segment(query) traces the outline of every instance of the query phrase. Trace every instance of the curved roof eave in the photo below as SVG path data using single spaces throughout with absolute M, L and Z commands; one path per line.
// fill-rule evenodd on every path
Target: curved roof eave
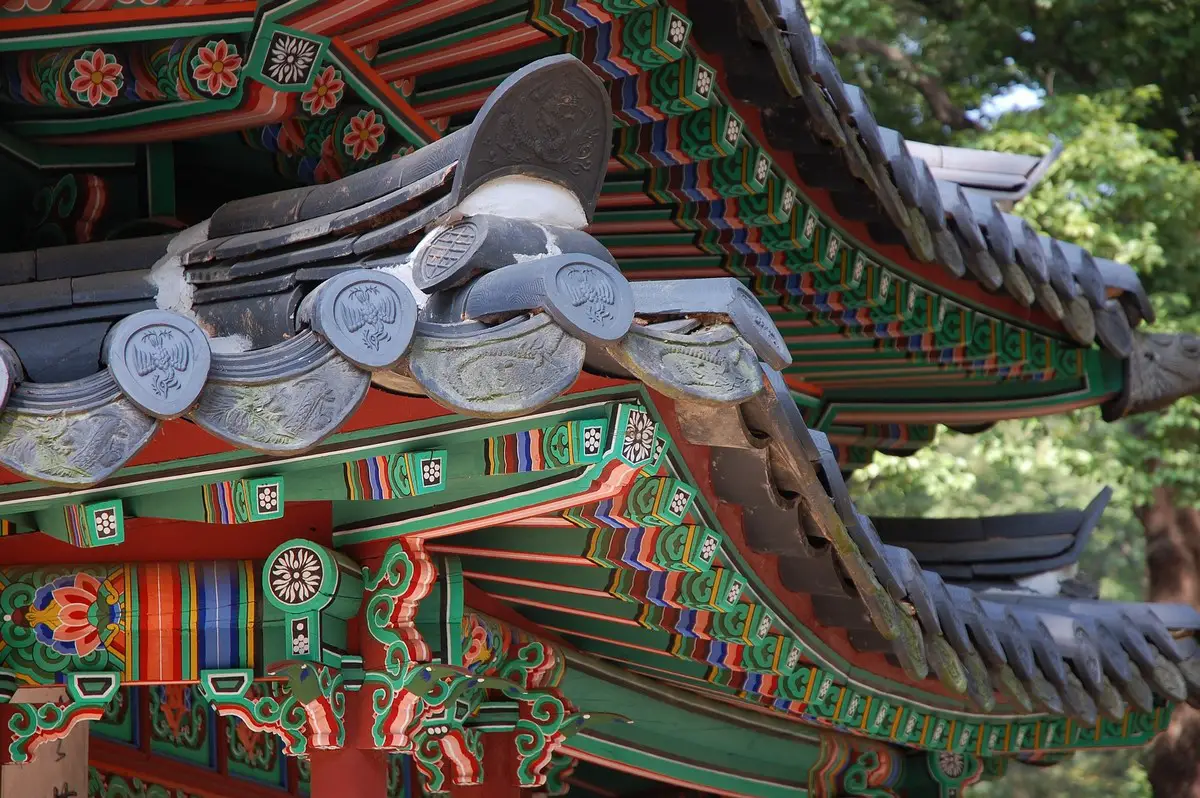
M 904 142 L 909 154 L 925 162 L 936 179 L 956 183 L 966 189 L 999 202 L 1016 203 L 1028 196 L 1042 180 L 1063 151 L 1063 142 L 1055 137 L 1051 151 L 1043 156 L 1038 156 L 910 141 Z
M 838 215 L 848 222 L 866 224 L 872 247 L 895 252 L 892 240 L 899 241 L 913 267 L 937 266 L 963 287 L 961 296 L 978 296 L 979 287 L 1000 307 L 1013 301 L 1052 323 L 1060 322 L 1066 334 L 1084 346 L 1096 343 L 1122 361 L 1128 358 L 1132 347 L 1131 325 L 1146 317 L 1140 308 L 1141 286 L 1124 275 L 1115 283 L 1095 273 L 1095 259 L 1088 254 L 1083 269 L 1069 263 L 1060 264 L 1061 280 L 1045 271 L 1046 254 L 1036 253 L 1030 236 L 1013 237 L 995 200 L 972 186 L 939 179 L 930 165 L 912 154 L 910 145 L 896 132 L 878 125 L 859 88 L 843 83 L 825 43 L 813 33 L 799 0 L 740 0 L 688 8 L 697 19 L 693 30 L 699 46 L 721 56 L 733 99 L 761 114 L 767 141 L 781 155 L 792 154 L 800 182 L 828 192 Z M 1023 185 L 1015 181 L 1009 191 L 1026 193 L 1043 177 L 1061 150 L 1061 146 L 1042 159 L 958 148 L 938 148 L 942 164 L 953 166 L 966 152 L 979 162 L 1023 164 Z M 828 173 L 831 160 L 840 164 L 846 174 L 819 176 L 814 186 L 805 165 L 819 161 Z M 1084 283 L 1100 281 L 1104 291 L 1083 291 Z M 1048 240 L 1051 261 L 1063 242 Z M 933 249 L 918 243 L 933 238 Z M 956 261 L 966 265 L 965 276 Z M 1007 171 L 991 164 L 991 171 Z

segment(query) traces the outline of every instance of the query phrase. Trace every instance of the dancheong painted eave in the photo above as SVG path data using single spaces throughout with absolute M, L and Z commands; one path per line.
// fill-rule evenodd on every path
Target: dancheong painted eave
M 1145 745 L 1200 688 L 1196 614 L 1190 608 L 1056 596 L 1105 503 L 1033 518 L 871 521 L 850 500 L 843 474 L 877 450 L 908 451 L 931 440 L 937 423 L 975 429 L 998 419 L 1102 404 L 1111 418 L 1162 406 L 1198 386 L 1194 339 L 1132 332 L 1151 311 L 1133 271 L 1045 238 L 977 193 L 936 180 L 896 133 L 876 127 L 858 89 L 844 85 L 796 6 L 603 0 L 225 4 L 136 8 L 42 0 L 5 11 L 5 166 L 48 212 L 0 256 L 0 609 L 0 797 L 46 787 L 112 798 L 143 787 L 214 796 L 334 795 L 638 793 L 668 785 L 729 795 L 953 794 L 1018 760 L 1048 763 L 1081 749 Z
M 655 2 L 493 2 L 417 3 L 397 10 L 362 2 L 346 13 L 294 0 L 266 6 L 248 31 L 206 6 L 168 6 L 105 16 L 104 9 L 68 4 L 10 18 L 8 105 L 17 117 L 5 146 L 44 205 L 63 209 L 34 225 L 36 240 L 88 241 L 121 230 L 160 229 L 171 217 L 198 222 L 229 197 L 297 182 L 329 182 L 466 126 L 504 75 L 542 54 L 572 52 L 605 80 L 617 124 L 612 160 L 591 229 L 632 279 L 735 274 L 768 306 L 797 362 L 785 371 L 811 425 L 831 435 L 842 467 L 853 469 L 877 450 L 900 453 L 925 445 L 938 422 L 965 427 L 1096 404 L 1120 393 L 1120 372 L 1134 342 L 1128 330 L 1151 312 L 1133 271 L 1046 239 L 978 194 L 935 180 L 895 132 L 877 127 L 858 89 L 844 86 L 798 10 L 719 1 L 694 10 Z M 14 283 L 88 275 L 86 268 L 63 271 L 27 252 L 10 256 L 0 279 Z M 214 26 L 190 38 L 159 40 L 138 27 L 152 19 L 184 34 L 194 22 Z M 50 95 L 34 85 L 33 75 L 79 87 Z M 872 400 L 882 389 L 897 397 L 883 409 Z M 59 309 L 66 291 L 55 301 L 38 298 L 33 305 Z M 295 49 L 304 68 L 280 67 Z M 163 83 L 162 70 L 178 70 L 183 79 Z M 122 272 L 153 262 L 131 257 Z M 88 90 L 81 69 L 102 79 Z

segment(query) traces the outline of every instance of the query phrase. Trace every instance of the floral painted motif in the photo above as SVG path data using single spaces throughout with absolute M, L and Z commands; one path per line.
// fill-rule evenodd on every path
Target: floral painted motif
M 687 34 L 687 26 L 685 22 L 678 17 L 673 17 L 670 22 L 668 32 L 668 40 L 673 44 L 677 46 L 681 46 Z
M 314 116 L 320 116 L 337 107 L 341 99 L 345 85 L 340 72 L 331 65 L 327 65 L 316 77 L 311 87 L 301 95 L 301 104 L 305 111 Z
M 193 81 L 210 95 L 219 97 L 227 95 L 238 86 L 238 74 L 242 66 L 243 59 L 238 53 L 235 45 L 230 44 L 223 40 L 209 41 L 205 46 L 199 48 L 191 61 Z
M 271 592 L 281 601 L 288 604 L 302 604 L 315 596 L 321 584 L 323 571 L 321 563 L 316 554 L 307 548 L 293 547 L 282 552 L 271 568 L 269 579 Z
M 732 116 L 727 120 L 724 134 L 727 141 L 732 145 L 736 145 L 740 138 L 741 134 L 741 121 L 737 118 Z
M 364 111 L 359 112 L 351 121 L 343 136 L 342 142 L 344 150 L 355 160 L 363 160 L 377 153 L 386 133 L 386 128 L 375 110 Z
M 210 706 L 202 698 L 196 687 L 182 684 L 169 684 L 150 687 L 149 700 L 152 740 L 165 742 L 174 747 L 197 751 L 205 750 L 208 744 Z
M 244 723 L 233 718 L 230 722 L 234 727 L 234 732 L 247 760 L 251 762 L 260 759 L 266 742 L 264 734 L 252 729 Z
M 755 170 L 755 178 L 757 182 L 762 183 L 766 182 L 769 174 L 770 164 L 766 155 L 760 155 L 756 163 Z
M 298 84 L 306 82 L 317 55 L 319 46 L 316 42 L 277 32 L 272 38 L 264 70 L 267 76 L 281 84 Z
M 466 614 L 463 619 L 463 628 L 465 640 L 463 655 L 463 666 L 474 673 L 478 673 L 492 665 L 500 653 L 497 649 L 503 644 L 498 629 L 490 629 L 480 617 L 474 614 Z
M 440 484 L 442 477 L 442 463 L 440 458 L 435 458 L 425 462 L 422 466 L 422 479 L 423 483 L 426 487 Z
M 178 738 L 181 734 L 184 718 L 191 712 L 191 690 L 190 686 L 175 684 L 161 686 L 161 702 L 159 706 L 166 725 L 174 737 Z
M 94 107 L 106 105 L 117 96 L 124 83 L 122 66 L 114 55 L 99 48 L 92 50 L 84 51 L 80 57 L 74 60 L 70 76 L 71 81 L 70 88 L 80 102 Z
M 105 639 L 119 628 L 120 606 L 111 595 L 102 598 L 102 583 L 91 575 L 81 573 L 61 577 L 39 588 L 28 608 L 11 620 L 23 622 L 33 629 L 38 641 L 62 654 L 85 657 L 104 647 Z
M 631 462 L 639 463 L 649 458 L 653 449 L 656 425 L 647 413 L 640 411 L 634 411 L 630 413 L 624 437 L 622 451 L 623 456 Z

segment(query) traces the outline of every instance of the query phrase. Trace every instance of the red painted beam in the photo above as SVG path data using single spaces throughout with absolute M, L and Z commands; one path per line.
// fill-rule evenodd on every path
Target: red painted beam
M 523 20 L 514 26 L 436 50 L 390 61 L 381 59 L 375 66 L 381 78 L 389 81 L 416 76 L 472 60 L 493 56 L 542 42 L 550 38 L 547 34 L 529 25 Z
M 356 13 L 352 22 L 336 17 L 339 6 L 334 8 L 332 21 L 344 30 L 350 23 L 358 26 L 343 33 L 344 40 L 354 48 L 373 42 L 378 42 L 420 28 L 449 17 L 487 4 L 492 0 L 440 0 L 435 3 L 428 3 L 393 13 L 388 13 L 389 9 L 385 7 L 382 12 L 376 11 L 374 17 L 368 18 Z
M 517 787 L 515 734 L 511 733 L 501 733 L 493 732 L 482 735 L 484 752 L 483 761 L 486 766 L 486 775 L 483 784 L 474 786 L 452 786 L 450 793 L 453 798 L 518 798 L 532 791 Z

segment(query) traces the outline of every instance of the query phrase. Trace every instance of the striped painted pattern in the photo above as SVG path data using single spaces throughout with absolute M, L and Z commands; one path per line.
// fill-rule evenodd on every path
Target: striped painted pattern
M 127 567 L 126 623 L 131 639 L 131 651 L 136 653 L 127 661 L 126 676 L 127 681 L 171 682 L 197 680 L 202 670 L 225 668 L 258 668 L 261 649 L 262 613 L 258 582 L 258 569 L 250 561 L 227 561 L 223 562 L 157 563 Z
M 237 524 L 235 483 L 231 481 L 219 482 L 203 486 L 204 520 L 208 523 L 231 524 Z
M 413 494 L 411 485 L 399 486 L 393 483 L 389 456 L 381 455 L 344 463 L 347 498 L 351 500 L 389 500 Z
M 493 475 L 535 472 L 545 470 L 546 462 L 543 453 L 543 429 L 535 429 L 489 438 L 484 442 L 485 452 L 485 475 Z

